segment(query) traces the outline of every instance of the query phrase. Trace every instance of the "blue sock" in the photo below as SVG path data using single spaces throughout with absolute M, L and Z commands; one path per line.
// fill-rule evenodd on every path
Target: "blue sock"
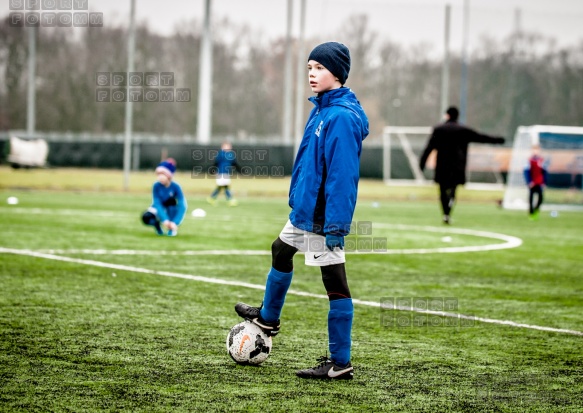
M 270 322 L 277 321 L 280 317 L 281 311 L 284 304 L 287 291 L 291 283 L 293 272 L 287 273 L 280 272 L 272 268 L 268 274 L 263 303 L 263 307 L 261 310 L 261 316 L 265 321 Z
M 330 307 L 328 317 L 328 326 L 329 344 L 330 358 L 338 365 L 342 367 L 350 362 L 351 352 L 351 333 L 353 316 L 354 315 L 352 298 L 350 298 L 329 301 Z
M 230 200 L 232 196 L 231 193 L 232 192 L 228 189 L 226 189 L 225 192 L 227 200 Z
M 212 198 L 216 198 L 218 196 L 220 189 L 221 188 L 216 188 L 212 193 L 210 196 Z

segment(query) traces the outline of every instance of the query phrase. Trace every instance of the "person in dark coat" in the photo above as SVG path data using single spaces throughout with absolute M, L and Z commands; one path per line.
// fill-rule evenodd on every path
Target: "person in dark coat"
M 506 140 L 502 137 L 494 137 L 479 133 L 458 123 L 459 110 L 452 105 L 445 113 L 445 122 L 434 127 L 432 134 L 421 157 L 419 166 L 422 171 L 430 154 L 433 150 L 437 150 L 437 157 L 434 178 L 440 189 L 440 199 L 443 212 L 443 221 L 446 225 L 451 223 L 451 211 L 455 201 L 456 186 L 465 184 L 466 180 L 465 173 L 466 169 L 468 145 L 472 142 L 480 143 L 503 144 Z

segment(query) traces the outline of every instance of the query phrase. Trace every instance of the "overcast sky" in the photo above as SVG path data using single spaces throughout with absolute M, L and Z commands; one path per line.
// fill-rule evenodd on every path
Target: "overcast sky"
M 463 28 L 463 0 L 306 0 L 307 7 L 306 20 L 306 36 L 317 36 L 323 40 L 331 40 L 332 34 L 341 31 L 342 24 L 350 16 L 356 14 L 368 14 L 371 29 L 385 37 L 405 45 L 424 43 L 431 44 L 437 54 L 443 51 L 444 22 L 445 4 L 451 4 L 452 14 L 450 47 L 454 51 L 461 49 Z M 560 46 L 569 46 L 583 41 L 583 0 L 470 0 L 470 48 L 478 44 L 478 39 L 484 35 L 499 39 L 508 36 L 516 27 L 516 10 L 520 10 L 520 27 L 527 31 L 535 31 L 556 39 Z M 287 0 L 212 0 L 212 13 L 215 18 L 228 17 L 231 21 L 248 25 L 270 37 L 285 36 Z M 194 19 L 202 20 L 205 0 L 137 0 L 137 19 L 142 22 L 147 21 L 152 30 L 165 34 L 171 34 L 177 25 L 182 25 Z M 128 19 L 130 0 L 87 0 L 92 11 L 104 12 L 104 25 L 109 22 L 122 23 Z M 299 32 L 299 0 L 294 0 L 293 33 L 296 37 Z M 0 15 L 6 15 L 9 11 L 10 0 L 0 0 Z

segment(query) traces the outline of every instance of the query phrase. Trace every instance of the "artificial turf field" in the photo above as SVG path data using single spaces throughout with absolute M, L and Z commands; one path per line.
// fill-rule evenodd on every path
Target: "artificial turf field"
M 327 349 L 326 319 L 328 306 L 318 268 L 304 266 L 302 255 L 296 255 L 294 279 L 282 316 L 282 327 L 267 361 L 259 367 L 237 366 L 225 352 L 225 338 L 230 327 L 240 321 L 232 308 L 237 301 L 259 304 L 270 261 L 269 248 L 289 214 L 286 198 L 288 179 L 235 181 L 233 186 L 241 204 L 237 207 L 207 205 L 204 199 L 215 183 L 211 180 L 189 180 L 187 175 L 176 177 L 187 191 L 189 209 L 202 208 L 208 212 L 204 219 L 187 216 L 177 237 L 160 237 L 140 222 L 140 214 L 149 204 L 153 173 L 133 174 L 131 192 L 118 190 L 123 178 L 120 171 L 16 171 L 0 168 L 0 286 L 0 412 L 87 412 L 91 411 L 194 412 L 218 411 L 345 412 L 401 411 L 406 412 L 581 412 L 583 403 L 583 213 L 561 211 L 555 218 L 545 211 L 537 222 L 529 221 L 524 212 L 501 210 L 494 203 L 501 193 L 461 190 L 452 228 L 441 225 L 435 188 L 389 188 L 378 182 L 363 181 L 354 221 L 372 223 L 372 236 L 385 241 L 386 253 L 367 253 L 366 248 L 347 255 L 347 272 L 355 306 L 352 358 L 356 376 L 352 382 L 305 381 L 295 377 L 296 370 L 314 365 Z M 391 304 L 424 306 L 468 318 L 444 317 L 388 308 Z M 9 195 L 19 198 L 18 206 L 5 203 Z M 442 248 L 473 249 L 465 252 L 448 252 Z

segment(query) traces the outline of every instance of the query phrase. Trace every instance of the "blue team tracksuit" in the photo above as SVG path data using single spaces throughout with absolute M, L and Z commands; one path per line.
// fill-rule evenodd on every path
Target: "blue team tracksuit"
M 359 174 L 359 161 L 363 141 L 369 133 L 367 117 L 353 92 L 348 88 L 342 87 L 309 99 L 315 106 L 309 116 L 293 168 L 289 196 L 289 204 L 292 209 L 289 217 L 292 224 L 299 229 L 320 234 L 334 233 L 343 236 L 348 235 L 356 203 Z M 328 328 L 331 358 L 341 365 L 350 362 L 350 342 L 353 313 L 352 298 L 331 300 L 328 318 Z M 268 276 L 264 302 L 271 302 L 276 305 L 261 309 L 261 316 L 268 321 L 278 319 L 292 278 L 293 273 L 282 273 L 272 268 Z
M 187 208 L 187 203 L 180 185 L 175 182 L 171 181 L 169 186 L 167 187 L 157 181 L 153 186 L 152 195 L 153 193 L 153 201 L 151 207 L 147 210 L 154 214 L 159 222 L 163 222 L 167 220 L 173 222 L 177 225 L 180 225 L 184 218 Z

